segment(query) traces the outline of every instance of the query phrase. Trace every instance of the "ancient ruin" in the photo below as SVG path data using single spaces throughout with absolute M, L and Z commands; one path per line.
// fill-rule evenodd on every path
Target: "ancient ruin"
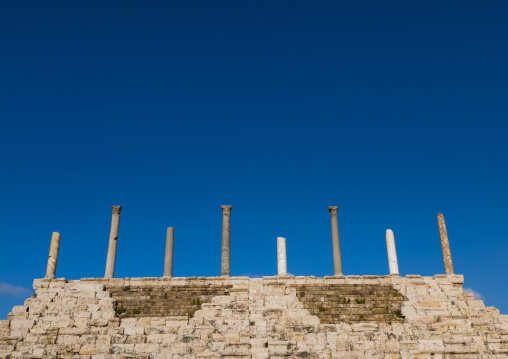
M 230 251 L 231 239 L 230 222 L 231 206 L 223 206 L 221 277 L 173 277 L 173 256 L 174 228 L 168 227 L 163 277 L 148 278 L 114 278 L 114 271 L 121 206 L 114 206 L 105 277 L 76 280 L 55 279 L 60 235 L 54 232 L 51 241 L 46 278 L 34 280 L 34 294 L 21 306 L 14 307 L 7 320 L 0 321 L 0 358 L 59 358 L 116 359 L 125 358 L 224 359 L 308 358 L 317 359 L 340 358 L 416 358 L 423 359 L 508 358 L 508 315 L 501 315 L 495 307 L 486 307 L 482 301 L 463 291 L 463 276 L 454 274 L 444 217 L 438 213 L 438 225 L 446 274 L 424 277 L 417 275 L 399 276 L 393 231 L 387 230 L 386 239 L 390 276 L 343 276 L 338 234 L 337 207 L 328 208 L 331 214 L 334 275 L 321 278 L 310 276 L 292 276 L 287 273 L 286 238 L 277 238 L 278 276 L 255 278 L 230 276 Z

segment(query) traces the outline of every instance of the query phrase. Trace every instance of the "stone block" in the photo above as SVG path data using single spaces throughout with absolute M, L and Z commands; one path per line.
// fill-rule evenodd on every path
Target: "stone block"
M 10 322 L 10 328 L 11 330 L 22 329 L 20 328 L 26 329 L 30 329 L 34 326 L 35 322 L 35 320 L 25 319 L 12 319 Z
M 109 317 L 107 326 L 110 327 L 116 327 L 120 326 L 120 318 L 110 318 Z
M 11 313 L 15 314 L 13 315 L 21 314 L 25 314 L 27 312 L 27 308 L 26 308 L 23 306 L 14 306 Z
M 94 319 L 90 320 L 90 325 L 100 327 L 104 327 L 108 325 L 109 319 L 107 318 L 97 318 L 99 319 Z
M 215 310 L 209 309 L 211 310 L 206 310 L 202 309 L 204 310 L 199 310 L 194 313 L 195 318 L 200 317 L 219 317 L 221 314 L 219 310 Z
M 444 345 L 442 340 L 418 340 L 418 350 L 423 352 L 434 353 L 440 353 L 444 352 Z
M 126 282 L 125 278 L 109 278 L 108 281 L 108 286 L 112 286 L 121 287 L 126 285 L 125 282 Z
M 371 331 L 375 331 L 379 328 L 379 324 L 375 323 L 356 323 L 351 325 L 352 331 L 357 332 Z
M 168 327 L 164 326 L 148 326 L 146 327 L 145 328 L 145 335 L 156 334 L 163 334 L 170 333 L 170 331 Z
M 363 284 L 363 277 L 355 275 L 349 275 L 351 276 L 346 276 L 346 283 L 349 284 Z
M 184 316 L 177 316 L 175 317 L 166 317 L 165 324 L 166 326 L 170 327 L 174 327 L 174 326 L 178 327 L 180 326 L 187 325 L 188 321 L 188 317 Z
M 450 281 L 455 284 L 462 284 L 464 283 L 464 279 L 463 275 L 450 275 L 448 276 Z
M 146 337 L 143 333 L 143 335 L 127 335 L 123 338 L 125 339 L 123 343 L 126 344 L 139 344 L 146 343 Z
M 98 347 L 94 344 L 86 344 L 80 347 L 79 354 L 82 355 L 90 355 L 103 354 L 107 354 L 102 350 L 103 348 Z
M 135 344 L 134 347 L 134 353 L 138 353 L 140 354 L 147 353 L 145 354 L 153 353 L 157 352 L 159 347 L 158 344 L 150 343 L 143 343 L 141 344 Z
M 471 308 L 485 308 L 485 306 L 483 300 L 473 300 L 471 301 L 467 301 L 467 305 Z
M 128 327 L 135 326 L 137 322 L 138 319 L 136 318 L 121 318 L 120 321 L 120 326 L 124 327 Z
M 136 344 L 112 344 L 111 349 L 112 353 L 115 354 L 133 354 L 134 352 L 134 345 Z
M 66 335 L 79 337 L 90 333 L 90 328 L 86 327 L 65 327 L 63 328 L 59 328 L 58 333 L 61 336 Z
M 378 276 L 366 275 L 367 276 L 363 276 L 363 283 L 366 284 L 373 285 L 377 285 L 381 282 L 380 281 Z
M 145 330 L 144 327 L 140 326 L 127 326 L 125 327 L 124 328 L 124 334 L 127 335 L 131 336 L 138 335 L 143 335 L 145 334 Z
M 139 318 L 136 323 L 137 326 L 147 326 L 151 325 L 151 317 L 141 317 L 143 318 Z

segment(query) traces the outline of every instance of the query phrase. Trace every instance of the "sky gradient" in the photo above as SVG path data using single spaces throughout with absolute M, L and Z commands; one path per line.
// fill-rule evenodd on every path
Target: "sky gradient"
M 0 5 L 0 102 L 1 204 L 0 319 L 32 293 L 32 279 L 44 277 L 52 231 L 62 233 L 57 276 L 72 279 L 104 276 L 112 205 L 122 205 L 116 269 L 116 277 L 162 276 L 166 227 L 175 226 L 174 276 L 215 276 L 220 274 L 221 204 L 231 204 L 232 275 L 262 276 L 276 274 L 276 236 L 287 237 L 288 271 L 295 275 L 332 275 L 333 271 L 329 205 L 339 206 L 338 219 L 344 274 L 389 274 L 384 231 L 393 229 L 401 274 L 431 275 L 444 273 L 436 216 L 437 212 L 445 215 L 455 272 L 465 276 L 465 285 L 484 297 L 485 303 L 508 314 L 508 288 L 504 282 L 508 270 L 508 141 L 508 3 L 504 1 L 349 1 L 166 2 L 108 1 L 3 1 Z

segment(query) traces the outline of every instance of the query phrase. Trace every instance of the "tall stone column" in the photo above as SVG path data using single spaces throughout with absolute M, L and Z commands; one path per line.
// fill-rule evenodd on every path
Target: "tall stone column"
M 45 278 L 54 279 L 55 275 L 58 257 L 59 250 L 59 246 L 61 235 L 57 232 L 53 232 L 52 235 L 47 266 L 46 274 Z
M 342 267 L 340 247 L 339 238 L 338 225 L 338 221 L 337 217 L 338 207 L 334 206 L 330 206 L 329 211 L 331 214 L 331 219 L 332 241 L 333 257 L 334 271 L 334 275 L 338 276 L 342 275 Z
M 277 260 L 278 272 L 278 276 L 287 276 L 287 267 L 286 246 L 286 239 L 282 237 L 277 237 Z
M 168 227 L 167 229 L 166 244 L 165 254 L 164 269 L 164 277 L 172 277 L 173 267 L 173 261 L 174 239 L 174 227 Z
M 390 275 L 399 275 L 398 263 L 397 258 L 395 243 L 393 231 L 391 229 L 387 229 L 386 232 L 386 241 L 388 257 Z
M 112 218 L 110 234 L 108 250 L 106 267 L 105 274 L 105 278 L 113 278 L 114 276 L 116 258 L 117 246 L 119 227 L 120 214 L 122 207 L 120 206 L 112 206 Z
M 232 209 L 232 205 L 221 205 L 223 213 L 222 228 L 222 239 L 221 262 L 221 276 L 230 276 L 230 259 L 231 243 L 230 218 Z
M 453 275 L 454 273 L 453 265 L 451 255 L 448 237 L 445 223 L 444 216 L 440 212 L 437 216 L 442 251 L 443 258 L 445 269 L 445 273 L 448 275 Z

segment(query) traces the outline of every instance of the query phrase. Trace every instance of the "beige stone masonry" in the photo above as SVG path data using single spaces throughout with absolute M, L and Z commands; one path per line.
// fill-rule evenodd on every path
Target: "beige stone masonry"
M 35 296 L 26 300 L 23 306 L 14 307 L 7 320 L 0 321 L 0 358 L 68 358 L 107 359 L 134 358 L 209 359 L 320 358 L 417 358 L 421 359 L 482 358 L 508 358 L 508 317 L 492 307 L 486 308 L 482 301 L 476 301 L 462 289 L 463 277 L 459 275 L 438 275 L 431 277 L 410 275 L 403 277 L 394 276 L 294 277 L 265 277 L 261 278 L 231 277 L 149 278 L 88 278 L 80 280 L 52 279 L 39 279 L 34 281 Z M 365 286 L 375 289 L 388 286 L 402 298 L 399 322 L 360 321 L 352 323 L 337 321 L 332 324 L 323 324 L 318 315 L 312 315 L 297 295 L 298 288 L 316 288 L 328 298 L 334 285 L 355 288 Z M 213 297 L 191 316 L 180 316 L 119 318 L 116 301 L 106 289 L 110 285 L 159 289 L 170 287 L 181 288 L 226 286 L 230 288 L 226 294 Z M 351 303 L 350 310 L 369 310 L 368 298 L 366 303 Z

